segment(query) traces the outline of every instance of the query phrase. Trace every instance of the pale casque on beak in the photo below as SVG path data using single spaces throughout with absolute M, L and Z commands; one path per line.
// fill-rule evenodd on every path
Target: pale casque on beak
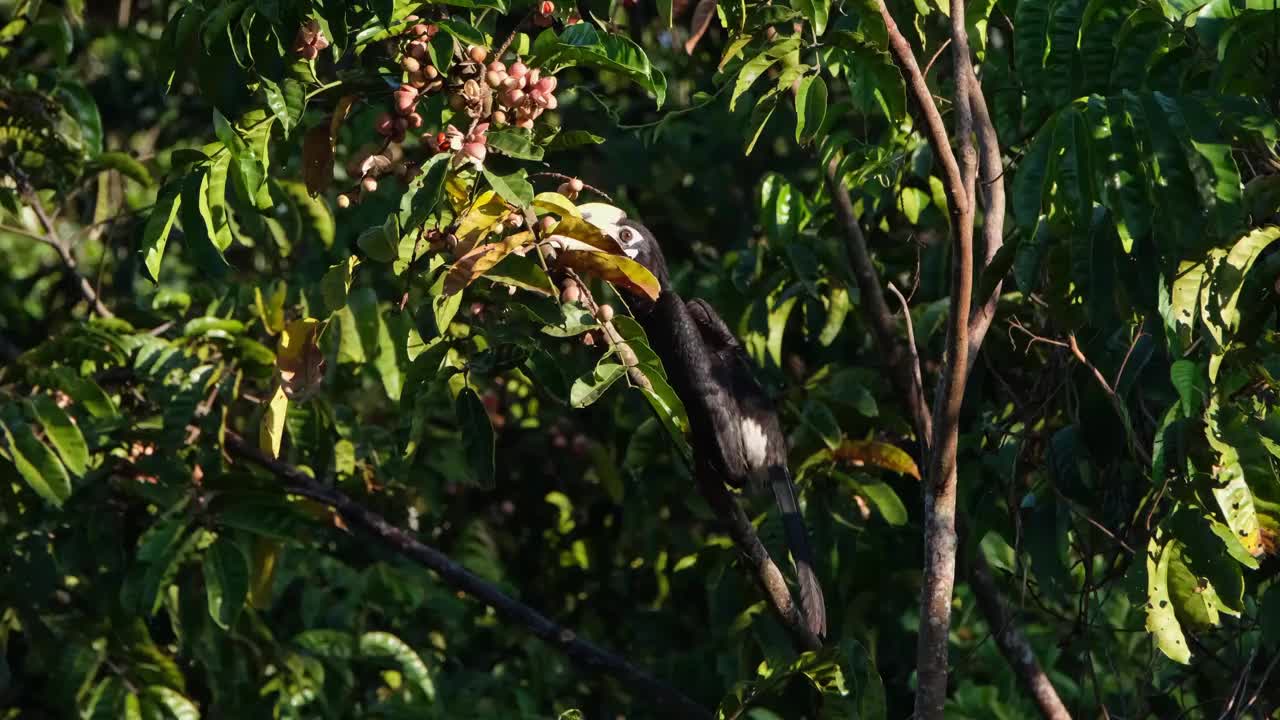
M 637 241 L 628 242 L 629 232 L 624 235 L 621 224 L 627 217 L 625 211 L 605 203 L 586 203 L 577 207 L 585 220 L 600 229 L 602 233 L 616 241 L 628 257 L 635 258 L 639 251 Z

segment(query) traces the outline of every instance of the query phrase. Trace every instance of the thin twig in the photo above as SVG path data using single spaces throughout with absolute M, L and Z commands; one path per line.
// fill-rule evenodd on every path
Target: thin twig
M 540 177 L 544 177 L 561 180 L 563 182 L 567 182 L 576 179 L 576 178 L 563 174 L 554 172 L 540 172 L 532 173 L 529 177 L 533 178 Z M 583 188 L 592 192 L 600 196 L 608 203 L 612 204 L 615 202 L 610 195 L 594 186 L 584 183 Z
M 600 322 L 604 336 L 612 350 L 616 352 L 626 370 L 628 378 L 634 386 L 652 391 L 652 383 L 639 367 L 640 363 L 637 355 L 611 321 Z M 575 271 L 567 268 L 566 275 L 577 285 L 582 302 L 598 321 L 600 317 L 599 307 L 587 285 Z
M 54 225 L 34 191 L 23 179 L 20 187 L 25 200 L 31 206 L 45 231 L 45 236 L 42 238 L 26 232 L 21 233 L 39 239 L 55 249 L 64 266 L 73 277 L 80 292 L 89 303 L 93 311 L 103 317 L 115 317 L 113 313 L 102 303 L 99 296 L 88 279 L 79 272 L 77 261 L 66 242 L 60 238 Z
M 847 188 L 838 173 L 838 158 L 833 157 L 824 168 L 826 185 L 831 194 L 854 276 L 863 300 L 859 305 L 863 318 L 871 328 L 878 347 L 886 355 L 884 364 L 900 393 L 904 394 L 907 410 L 922 448 L 927 448 L 932 429 L 932 421 L 922 382 L 912 371 L 909 349 L 898 339 L 896 323 L 886 301 L 880 285 L 880 278 L 868 251 L 867 242 L 854 211 L 854 204 Z
M 923 398 L 923 382 L 922 369 L 909 305 L 907 300 L 892 282 L 888 282 L 888 288 L 894 294 L 901 304 L 906 327 L 907 344 L 913 378 L 913 387 L 921 388 L 921 394 Z
M 269 457 L 229 429 L 226 433 L 226 447 L 234 455 L 262 467 L 285 482 L 287 492 L 306 497 L 329 506 L 336 510 L 348 526 L 364 530 L 396 553 L 435 572 L 448 585 L 473 597 L 491 607 L 505 619 L 523 626 L 536 636 L 560 650 L 585 669 L 613 676 L 627 687 L 637 701 L 652 702 L 680 717 L 709 719 L 711 714 L 677 689 L 654 677 L 625 659 L 578 637 L 575 631 L 560 625 L 536 610 L 503 593 L 498 587 L 479 577 L 437 549 L 421 542 L 407 532 L 390 524 L 386 519 L 336 489 L 326 486 L 295 467 Z
M 1072 353 L 1080 363 L 1090 370 L 1099 384 L 1103 389 L 1110 403 L 1124 426 L 1132 450 L 1149 468 L 1152 464 L 1152 457 L 1143 444 L 1139 442 L 1128 413 L 1118 395 L 1097 367 L 1090 362 L 1080 349 L 1074 334 L 1068 334 L 1068 344 Z

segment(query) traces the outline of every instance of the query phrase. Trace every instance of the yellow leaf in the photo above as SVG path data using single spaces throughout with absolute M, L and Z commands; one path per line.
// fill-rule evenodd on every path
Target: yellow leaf
M 273 458 L 278 458 L 281 449 L 288 406 L 288 398 L 282 386 L 277 386 L 275 393 L 269 403 L 261 421 L 259 435 L 259 448 Z
M 494 191 L 486 191 L 480 195 L 463 216 L 455 233 L 459 240 L 459 247 L 468 251 L 485 239 L 494 225 L 498 224 L 509 212 L 507 204 Z
M 269 607 L 276 568 L 276 563 L 282 545 L 277 541 L 260 537 L 256 540 L 253 550 L 249 594 L 249 598 L 253 607 L 260 610 Z
M 917 464 L 908 453 L 891 444 L 874 441 L 845 441 L 831 453 L 834 460 L 857 467 L 870 465 L 913 477 L 919 480 L 921 476 Z
M 594 249 L 587 249 L 563 250 L 557 257 L 557 264 L 591 275 L 612 283 L 646 295 L 651 299 L 656 300 L 660 292 L 659 282 L 649 270 L 639 263 L 624 256 L 616 255 Z
M 460 292 L 475 280 L 484 274 L 510 253 L 532 243 L 534 239 L 531 232 L 526 231 L 510 236 L 498 242 L 485 244 L 475 248 L 461 257 L 451 266 L 444 283 L 443 292 L 446 296 Z
M 611 254 L 622 255 L 622 249 L 614 239 L 605 235 L 598 227 L 587 221 L 576 217 L 565 217 L 556 225 L 553 237 L 558 236 L 570 238 Z
M 533 203 L 535 209 L 544 213 L 553 213 L 563 217 L 571 217 L 580 218 L 581 214 L 573 202 L 563 195 L 555 192 L 543 192 L 535 196 Z
M 317 342 L 325 324 L 315 319 L 309 318 L 288 322 L 281 334 L 277 352 L 277 374 L 284 392 L 291 400 L 302 400 L 309 396 L 322 383 L 325 360 Z

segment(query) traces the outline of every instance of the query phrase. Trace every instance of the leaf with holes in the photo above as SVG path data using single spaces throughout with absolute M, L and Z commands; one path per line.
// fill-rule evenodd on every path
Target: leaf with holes
M 1182 664 L 1189 664 L 1191 655 L 1179 622 L 1175 614 L 1168 584 L 1169 565 L 1172 558 L 1172 542 L 1160 542 L 1153 536 L 1149 542 L 1146 552 L 1147 600 L 1146 629 L 1152 634 L 1157 646 L 1170 659 Z

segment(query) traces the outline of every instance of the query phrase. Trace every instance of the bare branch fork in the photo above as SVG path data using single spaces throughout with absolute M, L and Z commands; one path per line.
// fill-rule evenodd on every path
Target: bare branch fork
M 676 717 L 709 720 L 711 713 L 678 690 L 637 667 L 627 660 L 578 637 L 574 631 L 559 624 L 532 608 L 503 593 L 499 588 L 474 574 L 434 547 L 427 545 L 341 492 L 318 481 L 289 464 L 270 458 L 233 431 L 227 430 L 225 437 L 226 448 L 231 454 L 264 468 L 284 482 L 286 491 L 324 504 L 336 510 L 349 527 L 359 528 L 377 539 L 390 550 L 438 574 L 444 582 L 491 607 L 504 619 L 523 626 L 534 635 L 565 653 L 571 660 L 588 671 L 612 676 L 624 684 L 636 700 L 646 704 L 651 703 Z
M 968 37 L 963 21 L 953 23 L 950 41 L 955 70 L 956 152 L 910 45 L 897 26 L 884 1 L 877 0 L 887 30 L 891 53 L 923 120 L 925 134 L 941 167 L 950 212 L 953 265 L 945 364 L 931 413 L 920 376 L 918 355 L 900 341 L 847 191 L 837 173 L 834 159 L 826 168 L 826 180 L 845 234 L 856 279 L 865 298 L 861 309 L 883 353 L 893 383 L 904 399 L 927 461 L 925 483 L 925 561 L 917 667 L 919 683 L 914 716 L 924 719 L 942 718 L 947 691 L 950 609 L 955 580 L 957 544 L 956 471 L 960 410 L 969 374 L 992 321 L 1000 293 L 999 286 L 979 307 L 973 307 L 974 239 L 977 199 L 977 177 L 981 174 L 984 218 L 981 252 L 984 268 L 1001 248 L 1005 207 L 1002 158 L 997 135 L 971 61 Z M 1070 717 L 1001 598 L 984 558 L 978 553 L 970 566 L 970 581 L 1002 651 L 1046 717 L 1057 719 Z M 951 18 L 965 18 L 964 0 L 951 0 Z
M 21 185 L 22 194 L 37 216 L 45 232 L 45 236 L 23 233 L 52 247 L 56 250 L 63 265 L 71 275 L 79 291 L 89 303 L 92 310 L 102 317 L 114 317 L 113 313 L 102 302 L 97 292 L 89 281 L 78 269 L 78 263 L 67 241 L 60 237 L 52 220 L 47 213 L 35 192 L 23 179 Z

